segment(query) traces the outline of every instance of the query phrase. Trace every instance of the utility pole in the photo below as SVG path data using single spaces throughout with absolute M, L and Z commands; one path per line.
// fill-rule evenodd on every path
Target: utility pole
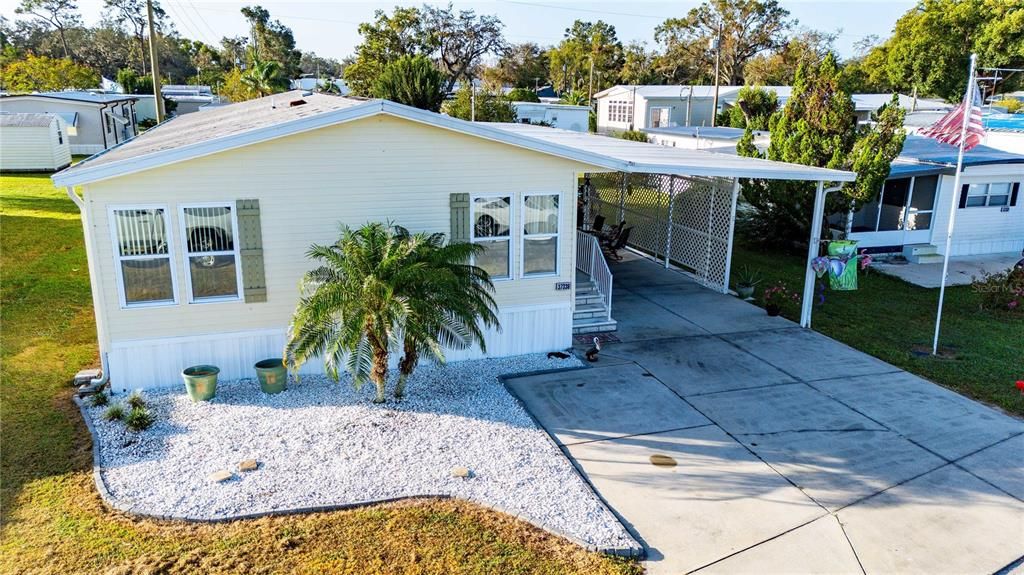
M 154 24 L 154 20 L 153 9 L 151 0 L 147 0 L 147 12 L 149 33 L 149 43 L 151 63 L 152 80 L 154 94 L 156 119 L 158 123 L 163 122 L 165 115 L 164 106 L 161 87 L 158 61 L 157 40 L 156 42 L 157 33 Z
M 714 90 L 714 96 L 711 123 L 712 128 L 716 126 L 718 109 L 719 97 L 720 71 L 721 49 L 721 45 L 723 29 L 723 24 L 720 20 L 718 29 L 716 46 Z

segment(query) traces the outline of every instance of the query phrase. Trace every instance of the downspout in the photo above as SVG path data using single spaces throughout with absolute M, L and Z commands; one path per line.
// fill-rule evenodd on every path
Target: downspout
M 108 145 L 106 135 L 106 126 L 107 128 L 106 118 L 103 114 L 108 104 L 103 104 L 100 109 L 100 116 L 101 122 L 100 129 L 103 139 L 103 144 L 104 150 L 108 149 Z
M 105 338 L 103 331 L 103 323 L 101 319 L 101 304 L 98 285 L 93 281 L 93 268 L 92 259 L 89 259 L 87 267 L 89 271 L 94 310 L 97 324 L 99 353 L 101 365 L 101 373 L 99 377 L 91 379 L 88 383 L 89 388 L 97 389 L 107 384 L 109 379 L 108 354 L 103 350 Z M 85 215 L 85 201 L 75 193 L 72 186 L 67 186 L 66 191 L 68 196 L 78 208 L 82 217 L 84 240 L 86 244 L 87 257 L 92 254 L 89 230 L 86 224 Z

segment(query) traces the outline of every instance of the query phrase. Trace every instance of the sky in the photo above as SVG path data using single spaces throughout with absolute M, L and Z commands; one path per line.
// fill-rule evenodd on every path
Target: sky
M 350 54 L 359 42 L 358 24 L 372 19 L 375 9 L 389 11 L 396 5 L 419 5 L 419 2 L 361 2 L 338 0 L 277 2 L 256 0 L 244 2 L 193 0 L 160 0 L 180 34 L 216 45 L 223 36 L 248 35 L 247 25 L 238 10 L 243 6 L 258 3 L 270 11 L 271 15 L 292 29 L 300 49 L 340 60 Z M 683 16 L 690 9 L 699 5 L 699 1 L 596 2 L 569 0 L 491 0 L 474 2 L 454 2 L 455 9 L 473 9 L 479 14 L 497 15 L 505 25 L 506 38 L 512 42 L 535 42 L 541 45 L 556 44 L 575 19 L 592 20 L 601 19 L 615 26 L 619 39 L 625 43 L 634 40 L 645 41 L 650 49 L 654 47 L 654 28 L 667 18 Z M 910 0 L 847 0 L 843 1 L 781 0 L 781 4 L 805 27 L 839 33 L 835 46 L 841 57 L 853 56 L 855 42 L 869 35 L 889 36 L 897 19 L 917 2 Z M 103 0 L 77 0 L 80 10 L 87 24 L 94 24 L 101 18 Z M 12 19 L 22 18 L 14 13 L 18 0 L 0 0 L 0 14 Z

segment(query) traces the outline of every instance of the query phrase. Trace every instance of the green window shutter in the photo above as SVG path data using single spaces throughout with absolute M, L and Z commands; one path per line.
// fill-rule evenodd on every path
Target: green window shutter
M 264 268 L 259 199 L 239 199 L 236 203 L 242 272 L 243 276 L 244 301 L 248 303 L 267 302 L 266 282 Z
M 469 194 L 465 193 L 454 193 L 450 195 L 450 207 L 451 211 L 450 222 L 451 231 L 449 241 L 451 243 L 465 243 L 470 241 L 470 201 Z

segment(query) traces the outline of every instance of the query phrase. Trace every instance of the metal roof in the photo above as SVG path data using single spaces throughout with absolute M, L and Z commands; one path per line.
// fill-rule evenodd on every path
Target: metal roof
M 915 135 L 908 135 L 901 153 L 892 164 L 889 178 L 933 174 L 954 174 L 957 162 L 958 147 L 943 143 L 931 138 Z M 965 152 L 963 163 L 964 167 L 998 164 L 1024 164 L 1024 156 L 978 144 L 975 148 Z
M 684 100 L 691 96 L 697 99 L 710 99 L 714 97 L 714 86 L 662 85 L 618 85 L 595 94 L 594 98 L 601 98 L 619 92 L 632 94 L 634 90 L 637 95 L 649 99 L 675 99 Z M 856 93 L 851 95 L 856 111 L 874 111 L 890 101 L 892 93 Z M 745 86 L 724 85 L 719 87 L 719 98 L 722 103 L 731 103 L 736 101 L 739 91 Z M 918 98 L 915 110 L 949 110 L 952 106 L 942 101 Z M 792 86 L 760 86 L 760 88 L 775 92 L 781 106 L 792 95 Z M 900 106 L 910 111 L 915 105 L 914 99 L 910 96 L 899 94 Z
M 52 123 L 54 118 L 52 114 L 38 113 L 12 113 L 4 112 L 0 114 L 0 127 L 48 127 Z
M 850 172 L 709 152 L 702 150 L 670 147 L 592 134 L 525 124 L 503 123 L 488 125 L 509 133 L 603 157 L 623 165 L 614 165 L 615 170 L 633 173 L 657 173 L 698 176 L 835 181 L 853 181 L 857 175 Z
M 59 112 L 55 114 L 60 116 L 65 122 L 68 126 L 77 127 L 78 123 L 78 112 Z
M 648 128 L 641 130 L 647 133 L 663 135 L 678 136 L 687 136 L 729 140 L 740 140 L 746 131 L 742 128 L 724 127 L 675 126 L 670 127 L 652 128 Z M 768 131 L 753 131 L 754 136 L 761 136 L 768 135 Z
M 138 136 L 52 176 L 56 185 L 75 185 L 123 175 L 319 128 L 384 114 L 560 157 L 613 171 L 663 173 L 682 175 L 835 181 L 853 181 L 854 173 L 692 150 L 687 150 L 551 128 L 521 124 L 474 123 L 384 100 L 366 100 L 294 91 L 216 108 L 200 114 L 187 114 L 165 122 Z
M 99 105 L 122 101 L 136 100 L 139 98 L 133 95 L 100 93 L 77 91 L 69 91 L 65 92 L 45 92 L 26 94 L 7 95 L 0 98 L 0 102 L 5 99 L 26 98 L 41 98 Z

